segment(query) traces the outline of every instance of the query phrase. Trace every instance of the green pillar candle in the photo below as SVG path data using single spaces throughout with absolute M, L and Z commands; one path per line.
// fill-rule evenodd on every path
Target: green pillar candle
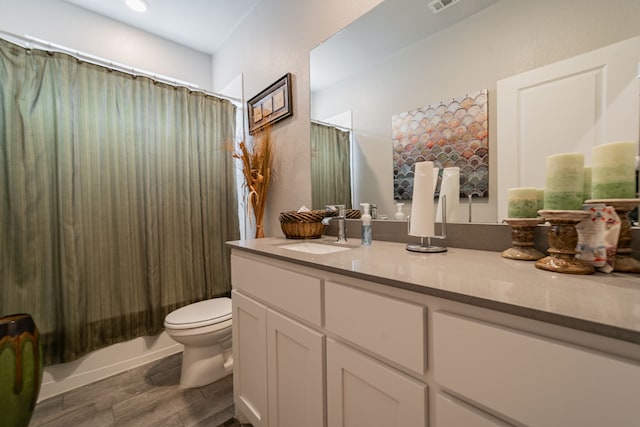
M 591 195 L 592 189 L 591 184 L 592 186 L 592 168 L 585 165 L 584 170 L 584 184 L 583 186 L 584 190 L 584 194 L 583 198 L 584 200 L 588 200 L 592 198 Z
M 633 198 L 636 196 L 635 191 L 635 157 L 639 148 L 637 142 L 631 141 L 620 141 L 599 145 L 592 148 L 592 199 L 612 199 Z
M 544 210 L 582 210 L 584 187 L 584 155 L 579 153 L 563 153 L 554 155 L 548 156 L 546 160 L 546 181 L 544 195 Z
M 537 198 L 537 210 L 541 210 L 544 209 L 544 189 L 538 189 L 536 190 Z
M 535 218 L 538 216 L 537 211 L 537 190 L 533 187 L 522 187 L 518 188 L 512 188 L 508 189 L 508 218 Z

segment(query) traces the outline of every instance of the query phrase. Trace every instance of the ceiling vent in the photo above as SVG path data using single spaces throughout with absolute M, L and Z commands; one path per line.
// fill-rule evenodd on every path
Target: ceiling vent
M 428 3 L 428 5 L 434 14 L 436 14 L 442 11 L 460 1 L 461 0 L 433 0 Z

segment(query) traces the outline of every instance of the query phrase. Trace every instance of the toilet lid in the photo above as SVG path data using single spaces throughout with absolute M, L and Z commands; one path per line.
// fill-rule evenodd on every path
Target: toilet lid
M 232 306 L 230 298 L 224 297 L 206 300 L 191 304 L 178 309 L 168 314 L 165 319 L 165 326 L 177 329 L 182 329 L 206 326 L 222 322 L 231 319 Z

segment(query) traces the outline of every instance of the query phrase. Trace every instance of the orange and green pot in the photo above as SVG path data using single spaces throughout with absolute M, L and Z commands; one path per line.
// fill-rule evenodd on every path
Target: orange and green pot
M 28 425 L 35 407 L 42 380 L 43 371 L 42 352 L 41 344 L 38 330 L 34 321 L 29 314 L 14 314 L 7 316 L 0 317 L 0 426 L 22 427 Z

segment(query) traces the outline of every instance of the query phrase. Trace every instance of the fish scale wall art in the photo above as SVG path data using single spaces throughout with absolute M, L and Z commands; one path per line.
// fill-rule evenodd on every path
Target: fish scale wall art
M 460 196 L 488 197 L 489 152 L 488 147 L 488 91 L 484 89 L 474 93 L 470 93 L 463 96 L 392 116 L 392 133 L 394 176 L 394 200 L 407 200 L 412 198 L 414 173 L 413 164 L 422 161 L 434 161 L 434 167 L 441 168 L 456 166 L 460 168 Z

